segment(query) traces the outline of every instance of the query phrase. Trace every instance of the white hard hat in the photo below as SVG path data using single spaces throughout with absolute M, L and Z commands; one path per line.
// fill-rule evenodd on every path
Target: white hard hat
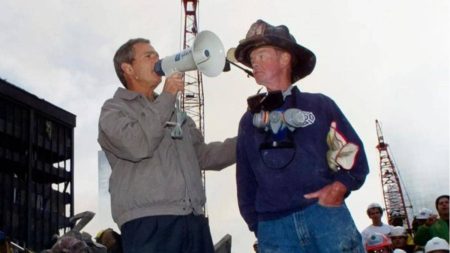
M 416 215 L 416 219 L 427 219 L 433 215 L 433 211 L 427 208 L 422 208 L 418 211 L 420 212 Z
M 392 252 L 395 253 L 407 253 L 407 252 L 401 249 L 396 249 Z
M 378 208 L 382 209 L 381 205 L 377 203 L 372 203 L 368 205 L 367 210 L 371 209 L 372 208 Z
M 390 237 L 398 237 L 402 236 L 407 237 L 407 233 L 405 228 L 401 226 L 394 226 L 391 230 Z
M 428 253 L 437 250 L 445 250 L 449 251 L 449 244 L 445 240 L 438 237 L 434 237 L 427 242 L 425 246 L 425 252 Z

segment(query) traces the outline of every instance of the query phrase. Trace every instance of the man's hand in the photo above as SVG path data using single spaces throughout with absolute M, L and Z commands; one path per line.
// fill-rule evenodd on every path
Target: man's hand
M 169 93 L 173 95 L 176 95 L 179 91 L 183 92 L 184 90 L 184 74 L 180 72 L 175 72 L 166 78 L 164 86 L 163 91 Z
M 429 227 L 433 225 L 437 220 L 438 216 L 435 214 L 433 214 L 426 220 L 425 225 Z
M 339 206 L 343 203 L 345 194 L 346 194 L 347 190 L 346 186 L 340 182 L 336 181 L 326 186 L 315 192 L 309 193 L 303 196 L 307 199 L 319 198 L 319 204 L 323 206 L 334 207 Z

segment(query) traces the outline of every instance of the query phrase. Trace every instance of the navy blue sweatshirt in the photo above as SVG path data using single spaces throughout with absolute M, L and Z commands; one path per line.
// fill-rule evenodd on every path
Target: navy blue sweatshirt
M 239 209 L 250 230 L 256 231 L 258 221 L 278 218 L 303 209 L 317 202 L 317 199 L 304 199 L 304 194 L 314 192 L 335 181 L 339 181 L 347 187 L 348 193 L 361 187 L 364 182 L 369 169 L 362 142 L 346 118 L 333 100 L 322 94 L 301 93 L 297 87 L 292 87 L 292 94 L 286 97 L 283 105 L 277 110 L 282 111 L 294 107 L 314 115 L 312 124 L 297 128 L 292 132 L 288 131 L 283 141 L 291 144 L 286 148 L 279 148 L 267 149 L 267 144 L 278 138 L 280 134 L 274 135 L 270 132 L 253 126 L 253 114 L 248 110 L 240 120 L 237 146 L 237 169 L 236 173 Z M 329 148 L 326 140 L 332 121 L 336 122 L 337 129 L 347 141 L 357 145 L 359 149 L 353 167 L 349 170 L 340 169 L 336 172 L 329 168 L 326 155 Z

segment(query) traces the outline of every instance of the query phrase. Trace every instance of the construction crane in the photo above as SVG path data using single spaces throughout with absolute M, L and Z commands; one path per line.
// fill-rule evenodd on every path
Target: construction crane
M 193 119 L 204 137 L 204 98 L 202 76 L 201 71 L 195 71 L 185 72 L 185 80 L 184 91 L 181 97 L 180 103 L 183 110 Z M 198 4 L 198 0 L 182 0 L 183 9 L 184 11 L 183 15 L 184 19 L 183 36 L 183 50 L 192 47 L 198 32 L 198 21 L 197 16 Z M 202 171 L 203 190 L 205 191 L 205 186 L 206 180 L 204 171 Z M 205 214 L 206 216 L 206 207 L 204 207 Z
M 389 224 L 394 225 L 400 225 L 395 223 L 401 218 L 402 225 L 410 231 L 411 231 L 411 224 L 410 220 L 412 209 L 412 207 L 406 193 L 403 189 L 398 172 L 394 164 L 388 149 L 389 145 L 385 142 L 379 122 L 375 120 L 378 139 L 378 145 L 376 146 L 379 152 L 380 158 L 380 174 L 383 193 L 387 216 Z M 406 201 L 409 205 L 405 205 Z
M 194 120 L 201 131 L 204 135 L 204 104 L 202 74 L 198 71 L 185 72 L 185 90 L 181 97 L 181 105 L 184 111 Z M 184 15 L 183 42 L 183 50 L 191 47 L 195 39 L 198 32 L 198 18 L 197 20 L 198 0 L 182 0 Z

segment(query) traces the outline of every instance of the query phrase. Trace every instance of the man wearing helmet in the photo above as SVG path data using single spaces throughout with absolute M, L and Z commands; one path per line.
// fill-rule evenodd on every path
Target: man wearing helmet
M 449 245 L 446 240 L 443 239 L 438 237 L 434 237 L 428 241 L 425 246 L 425 253 L 447 253 L 450 251 L 449 249 Z
M 413 253 L 414 251 L 414 245 L 408 245 L 408 236 L 409 236 L 405 228 L 401 226 L 394 226 L 396 227 L 392 227 L 391 232 L 389 236 L 392 242 L 392 247 L 395 249 L 401 249 L 403 250 L 407 253 Z
M 243 64 L 252 68 L 256 83 L 265 87 L 268 92 L 248 98 L 249 109 L 241 118 L 238 136 L 237 153 L 237 178 L 238 200 L 241 214 L 251 230 L 257 235 L 259 252 L 334 252 L 364 252 L 361 237 L 345 204 L 345 199 L 351 191 L 359 189 L 362 185 L 368 172 L 368 166 L 362 142 L 334 101 L 325 95 L 302 92 L 293 84 L 311 73 L 314 68 L 316 60 L 315 55 L 308 49 L 298 44 L 285 25 L 273 26 L 259 19 L 250 28 L 245 39 L 241 40 L 235 52 L 236 59 Z
M 438 237 L 443 239 L 449 242 L 449 195 L 442 195 L 437 197 L 435 201 L 435 205 L 439 215 L 439 219 L 436 219 L 436 217 L 430 216 L 425 223 L 419 227 L 415 236 L 414 240 L 417 245 L 423 245 L 429 240 L 434 237 Z
M 383 223 L 381 219 L 383 215 L 383 210 L 381 206 L 377 203 L 372 203 L 367 207 L 366 212 L 368 216 L 371 220 L 372 224 L 365 228 L 361 233 L 363 237 L 363 240 L 365 240 L 371 235 L 376 232 L 376 233 L 380 233 L 385 235 L 387 236 L 391 233 L 392 227 L 390 225 Z

